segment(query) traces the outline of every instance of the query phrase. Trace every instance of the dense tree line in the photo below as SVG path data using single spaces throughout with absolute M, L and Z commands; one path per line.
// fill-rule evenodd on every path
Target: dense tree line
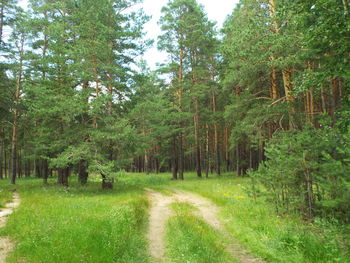
M 157 41 L 158 48 L 168 54 L 167 62 L 159 66 L 156 72 L 149 71 L 147 63 L 134 61 L 151 43 L 143 38 L 142 26 L 149 19 L 141 12 L 132 12 L 130 7 L 140 1 L 69 0 L 59 1 L 31 0 L 28 11 L 21 10 L 14 0 L 1 2 L 1 29 L 0 108 L 1 119 L 0 142 L 0 178 L 9 176 L 14 184 L 16 177 L 35 175 L 47 182 L 47 177 L 55 175 L 61 185 L 68 185 L 68 176 L 76 172 L 81 183 L 86 184 L 89 173 L 101 174 L 103 187 L 109 187 L 114 175 L 121 169 L 136 172 L 155 172 L 172 171 L 172 179 L 184 179 L 186 171 L 195 171 L 198 177 L 234 171 L 239 175 L 250 175 L 253 182 L 252 195 L 265 195 L 276 204 L 278 212 L 298 211 L 311 220 L 315 215 L 334 216 L 349 220 L 350 187 L 349 166 L 349 86 L 350 20 L 348 0 L 287 1 L 283 0 L 241 0 L 220 31 L 208 18 L 203 7 L 194 0 L 171 0 L 163 9 L 159 24 L 163 32 Z M 11 27 L 11 36 L 5 39 L 2 32 Z

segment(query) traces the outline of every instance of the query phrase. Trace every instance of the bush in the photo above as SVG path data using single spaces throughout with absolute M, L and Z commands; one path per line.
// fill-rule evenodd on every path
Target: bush
M 315 215 L 319 215 L 323 217 L 333 217 L 346 222 L 350 222 L 350 168 L 349 164 L 350 158 L 350 134 L 348 131 L 344 133 L 341 129 L 324 126 L 319 129 L 308 127 L 302 130 L 295 130 L 282 132 L 275 136 L 267 146 L 266 151 L 267 161 L 260 165 L 258 171 L 251 171 L 250 174 L 256 182 L 261 183 L 267 190 L 267 197 L 271 199 L 275 204 L 277 211 L 281 213 L 295 211 L 300 212 L 306 219 L 312 219 Z

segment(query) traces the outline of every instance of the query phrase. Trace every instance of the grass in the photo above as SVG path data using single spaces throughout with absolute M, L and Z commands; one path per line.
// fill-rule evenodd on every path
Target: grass
M 6 207 L 5 206 L 6 203 L 11 201 L 12 199 L 12 193 L 15 188 L 14 186 L 10 185 L 8 180 L 2 180 L 3 184 L 1 184 L 0 191 L 0 208 Z
M 166 237 L 168 250 L 168 256 L 170 262 L 187 263 L 194 263 L 198 262 L 203 263 L 222 263 L 229 262 L 233 263 L 238 262 L 226 252 L 224 248 L 224 241 L 220 235 L 220 234 L 211 227 L 194 215 L 192 212 L 195 208 L 186 203 L 176 203 L 172 205 L 176 214 L 168 221 L 168 229 Z
M 45 263 L 80 262 L 106 263 L 111 262 L 136 262 L 145 263 L 149 261 L 144 234 L 147 224 L 147 212 L 148 202 L 142 189 L 121 183 L 114 191 L 101 191 L 99 183 L 90 183 L 85 187 L 72 186 L 68 190 L 55 186 L 52 181 L 50 186 L 42 186 L 41 181 L 33 179 L 18 181 L 18 189 L 21 196 L 22 202 L 19 208 L 9 219 L 5 228 L 0 231 L 0 235 L 10 236 L 18 245 L 15 250 L 8 259 L 8 262 L 41 262 Z
M 297 216 L 278 216 L 275 212 L 273 205 L 262 198 L 258 198 L 256 202 L 245 193 L 249 186 L 249 179 L 230 176 L 213 177 L 208 179 L 197 179 L 195 173 L 187 173 L 184 181 L 169 181 L 171 174 L 153 175 L 143 175 L 141 181 L 136 181 L 141 175 L 129 175 L 127 180 L 137 182 L 141 185 L 148 184 L 148 187 L 158 188 L 163 187 L 167 189 L 176 188 L 197 193 L 213 201 L 222 208 L 221 216 L 226 225 L 226 230 L 253 254 L 262 258 L 271 263 L 313 263 L 350 262 L 350 226 L 342 226 L 319 220 L 312 224 L 304 222 Z
M 350 227 L 327 222 L 318 218 L 313 224 L 308 224 L 295 216 L 278 216 L 275 212 L 272 204 L 262 198 L 258 198 L 256 202 L 245 193 L 249 183 L 249 179 L 227 176 L 197 179 L 194 173 L 186 173 L 185 181 L 170 181 L 171 174 L 121 174 L 115 185 L 115 189 L 110 191 L 101 191 L 99 182 L 92 180 L 84 188 L 73 182 L 69 189 L 56 186 L 54 181 L 49 181 L 49 186 L 43 186 L 40 179 L 18 179 L 16 188 L 23 200 L 18 210 L 9 217 L 6 227 L 0 230 L 0 235 L 9 237 L 18 244 L 8 259 L 8 263 L 21 262 L 60 262 L 107 262 L 150 263 L 145 237 L 148 217 L 148 200 L 143 188 L 153 188 L 169 196 L 173 188 L 194 192 L 211 200 L 222 208 L 221 217 L 229 234 L 239 241 L 252 254 L 260 257 L 271 263 L 313 263 L 350 262 Z M 167 240 L 171 262 L 189 262 L 193 263 L 218 262 L 233 262 L 222 248 L 223 239 L 209 226 L 192 214 L 193 208 L 181 203 L 173 207 L 177 214 L 168 221 Z M 0 181 L 0 205 L 11 199 L 13 187 L 6 181 Z

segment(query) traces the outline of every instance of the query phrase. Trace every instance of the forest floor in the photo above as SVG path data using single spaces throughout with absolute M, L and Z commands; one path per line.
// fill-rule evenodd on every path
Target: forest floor
M 99 178 L 91 176 L 87 186 L 79 186 L 75 177 L 70 178 L 70 185 L 68 189 L 56 186 L 54 178 L 49 180 L 49 185 L 44 186 L 40 179 L 19 179 L 16 188 L 21 197 L 21 205 L 8 218 L 6 225 L 0 229 L 0 237 L 5 237 L 17 244 L 7 258 L 7 263 L 28 262 L 73 263 L 77 262 L 106 263 L 112 262 L 135 263 L 167 262 L 180 263 L 222 263 L 245 262 L 296 263 L 350 262 L 349 236 L 350 227 L 318 219 L 313 224 L 304 222 L 299 217 L 276 214 L 273 206 L 263 195 L 255 200 L 249 195 L 250 190 L 249 179 L 226 176 L 199 179 L 192 173 L 186 174 L 185 181 L 170 181 L 170 174 L 150 175 L 121 173 L 113 190 L 105 191 L 100 189 Z M 13 187 L 3 180 L 0 184 L 0 207 L 11 199 Z

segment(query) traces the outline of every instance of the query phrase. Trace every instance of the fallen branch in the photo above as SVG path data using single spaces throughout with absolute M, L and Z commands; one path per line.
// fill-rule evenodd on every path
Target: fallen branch
M 285 100 L 286 99 L 285 95 L 284 97 L 282 97 L 279 99 L 270 104 L 268 107 L 271 107 L 276 104 L 280 102 Z

